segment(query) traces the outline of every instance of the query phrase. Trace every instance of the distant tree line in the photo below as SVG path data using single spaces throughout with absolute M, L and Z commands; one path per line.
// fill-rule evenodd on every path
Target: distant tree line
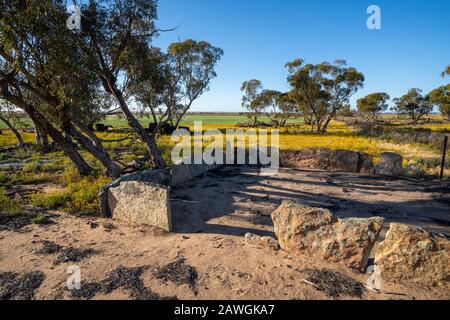
M 375 92 L 357 100 L 357 112 L 352 110 L 349 103 L 350 98 L 364 85 L 364 75 L 352 67 L 348 67 L 345 60 L 338 60 L 333 63 L 324 62 L 319 64 L 305 64 L 303 59 L 298 59 L 286 64 L 289 74 L 287 80 L 291 90 L 283 93 L 273 90 L 263 89 L 261 81 L 254 79 L 244 82 L 240 88 L 243 93 L 242 102 L 242 107 L 248 111 L 251 126 L 258 126 L 260 116 L 267 116 L 270 120 L 272 125 L 279 126 L 285 125 L 288 119 L 293 118 L 303 119 L 304 123 L 310 125 L 312 131 L 324 133 L 332 120 L 339 116 L 344 117 L 353 116 L 357 113 L 366 122 L 375 122 L 388 108 L 390 97 L 386 92 Z M 415 122 L 420 121 L 424 116 L 429 115 L 436 106 L 441 113 L 450 119 L 450 83 L 433 90 L 424 96 L 421 89 L 417 88 L 410 89 L 406 94 L 398 98 L 393 99 L 394 104 L 393 111 Z M 443 77 L 450 75 L 450 66 L 442 73 Z

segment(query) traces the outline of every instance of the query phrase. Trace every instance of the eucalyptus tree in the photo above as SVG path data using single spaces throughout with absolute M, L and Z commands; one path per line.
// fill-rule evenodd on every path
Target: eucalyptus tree
M 170 120 L 174 127 L 178 127 L 182 118 L 191 107 L 194 102 L 204 93 L 209 90 L 210 86 L 211 80 L 217 76 L 215 69 L 218 62 L 223 55 L 223 50 L 205 41 L 197 41 L 190 39 L 184 40 L 186 41 L 173 43 L 167 49 L 168 61 L 171 67 L 172 77 L 173 83 L 171 85 L 177 89 L 172 91 L 175 97 L 169 97 L 166 107 L 174 111 L 170 113 Z
M 448 85 L 441 86 L 433 90 L 429 93 L 428 94 L 426 98 L 429 102 L 432 105 L 438 107 L 441 114 L 445 116 L 449 119 L 450 119 L 450 84 L 446 84 Z
M 129 78 L 139 78 L 144 82 L 146 70 L 139 69 L 141 59 L 147 59 L 150 49 L 150 43 L 159 31 L 155 25 L 157 17 L 157 3 L 153 0 L 139 0 L 131 1 L 123 0 L 97 1 L 91 0 L 88 5 L 82 7 L 82 16 L 81 31 L 84 41 L 85 59 L 83 59 L 88 67 L 97 77 L 101 82 L 105 92 L 112 96 L 126 119 L 129 125 L 135 132 L 146 147 L 150 156 L 157 167 L 162 168 L 167 167 L 153 135 L 148 135 L 146 130 L 139 122 L 133 113 L 131 106 L 133 102 L 131 83 L 137 83 Z
M 429 92 L 426 98 L 432 105 L 438 107 L 438 108 L 442 115 L 446 116 L 450 121 L 450 83 L 439 87 Z M 450 65 L 448 65 L 441 75 L 443 78 L 450 75 Z
M 264 89 L 260 94 L 258 97 L 258 103 L 261 107 L 262 111 L 270 120 L 272 124 L 276 125 L 279 123 L 276 119 L 277 114 L 279 113 L 278 104 L 278 100 L 281 93 L 275 90 L 268 89 Z
M 84 161 L 76 150 L 72 138 L 102 163 L 110 175 L 119 176 L 121 171 L 103 147 L 101 141 L 89 128 L 88 124 L 91 118 L 98 114 L 101 99 L 100 82 L 93 72 L 81 62 L 87 57 L 83 51 L 83 39 L 76 33 L 69 31 L 66 27 L 67 18 L 65 4 L 61 1 L 46 0 L 39 2 L 10 2 L 2 4 L 2 14 L 0 18 L 0 53 L 2 69 L 3 92 L 4 98 L 26 112 L 39 127 L 50 135 L 69 155 L 82 174 L 92 173 L 92 168 Z M 61 138 L 59 130 L 65 134 Z
M 312 128 L 318 132 L 326 132 L 328 125 L 341 109 L 348 105 L 350 97 L 356 93 L 358 89 L 362 88 L 364 83 L 364 75 L 352 67 L 347 67 L 345 60 L 337 60 L 332 64 L 325 62 L 318 64 L 304 64 L 303 59 L 297 59 L 286 64 L 289 73 L 288 82 L 292 89 L 289 95 L 297 104 L 299 109 L 305 117 L 310 119 Z
M 258 118 L 263 114 L 264 109 L 264 105 L 260 99 L 263 88 L 260 80 L 253 79 L 243 82 L 241 86 L 241 90 L 243 93 L 241 106 L 245 109 L 249 111 L 249 116 L 252 120 L 252 125 L 256 126 L 258 122 Z
M 278 100 L 278 106 L 280 110 L 280 111 L 277 116 L 277 121 L 278 119 L 280 126 L 284 126 L 289 118 L 295 117 L 299 117 L 300 115 L 296 102 L 289 97 L 289 93 L 285 92 L 286 93 L 281 93 Z
M 379 117 L 381 113 L 387 110 L 388 106 L 387 101 L 391 98 L 387 93 L 377 92 L 368 95 L 362 98 L 357 100 L 357 104 L 358 112 L 368 121 L 372 121 Z
M 35 123 L 39 124 L 40 127 L 47 132 L 50 137 L 60 146 L 65 153 L 72 161 L 81 175 L 90 175 L 93 171 L 92 167 L 85 161 L 78 151 L 75 144 L 73 142 L 67 135 L 63 135 L 48 119 L 32 102 L 28 95 L 23 93 L 21 88 L 14 79 L 16 71 L 5 72 L 2 68 L 0 71 L 0 97 L 24 111 L 30 118 Z
M 400 97 L 393 100 L 395 104 L 394 111 L 396 111 L 398 115 L 402 115 L 410 118 L 413 122 L 417 122 L 425 116 L 432 112 L 433 106 L 427 98 L 422 95 L 422 90 L 418 88 L 412 88 L 404 95 Z

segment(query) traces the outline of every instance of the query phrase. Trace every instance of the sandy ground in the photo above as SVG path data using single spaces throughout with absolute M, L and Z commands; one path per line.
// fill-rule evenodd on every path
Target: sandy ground
M 307 205 L 325 207 L 341 217 L 352 216 L 364 217 L 378 215 L 387 219 L 380 241 L 390 221 L 408 223 L 449 235 L 450 207 L 433 183 L 402 179 L 398 180 L 380 177 L 366 177 L 357 175 L 283 169 L 275 176 L 269 177 L 259 176 L 257 169 L 245 168 L 229 168 L 209 173 L 204 177 L 176 187 L 172 194 L 172 212 L 175 232 L 169 234 L 149 227 L 130 227 L 117 222 L 99 218 L 82 218 L 56 212 L 52 224 L 40 226 L 31 224 L 14 231 L 6 230 L 0 231 L 0 272 L 10 271 L 19 272 L 42 271 L 46 278 L 36 292 L 36 299 L 70 299 L 66 289 L 67 267 L 74 264 L 80 267 L 82 280 L 89 282 L 100 281 L 106 278 L 111 271 L 121 265 L 127 267 L 148 266 L 142 277 L 145 286 L 161 296 L 175 296 L 179 299 L 328 299 L 332 298 L 302 280 L 308 278 L 305 269 L 332 268 L 365 284 L 369 276 L 340 265 L 316 260 L 310 257 L 294 257 L 284 252 L 256 248 L 244 243 L 244 234 L 250 232 L 260 235 L 274 236 L 270 213 L 285 199 L 294 199 Z M 450 291 L 404 283 L 390 283 L 382 282 L 382 294 L 364 290 L 362 299 L 450 299 Z M 174 261 L 183 256 L 187 263 L 196 269 L 198 274 L 197 293 L 185 284 L 180 285 L 158 279 L 153 275 L 155 270 Z M 42 247 L 41 240 L 48 240 L 64 247 L 91 248 L 98 252 L 78 262 L 54 264 L 56 254 L 40 255 L 35 252 Z M 93 299 L 129 299 L 130 294 L 121 288 L 109 294 L 96 294 Z M 348 295 L 340 299 L 352 299 Z

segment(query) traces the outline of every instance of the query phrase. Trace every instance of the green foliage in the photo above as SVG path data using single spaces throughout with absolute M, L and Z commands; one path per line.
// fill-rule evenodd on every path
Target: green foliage
M 78 182 L 69 184 L 68 188 L 71 195 L 71 200 L 67 207 L 70 212 L 80 214 L 95 214 L 99 211 L 98 199 L 98 195 L 102 186 L 112 181 L 107 177 L 101 177 L 96 179 L 88 178 L 84 178 Z
M 38 224 L 38 225 L 42 224 L 46 224 L 49 220 L 47 216 L 43 214 L 39 213 L 31 220 L 33 224 Z
M 449 120 L 450 118 L 450 84 L 447 84 L 431 91 L 427 96 L 428 101 L 433 105 L 438 107 L 442 115 L 446 116 Z
M 356 113 L 354 110 L 352 110 L 350 105 L 345 105 L 337 114 L 338 116 L 343 117 L 354 117 Z
M 318 64 L 305 64 L 301 58 L 285 64 L 289 71 L 288 82 L 292 88 L 289 97 L 296 102 L 299 110 L 305 118 L 317 132 L 326 132 L 328 126 L 342 108 L 349 104 L 349 100 L 352 95 L 356 93 L 358 89 L 362 88 L 365 80 L 364 75 L 352 67 L 347 67 L 345 61 L 341 60 L 337 60 L 332 64 L 325 62 Z
M 383 93 L 377 92 L 378 93 L 373 93 L 366 96 L 362 98 L 357 100 L 358 111 L 369 120 L 372 120 L 380 116 L 381 113 L 387 110 L 388 106 L 387 101 L 391 98 L 387 93 Z
M 41 166 L 38 160 L 34 160 L 26 162 L 22 170 L 27 173 L 31 173 L 38 172 L 41 167 Z
M 101 176 L 103 177 L 95 178 L 84 177 L 67 184 L 67 187 L 62 190 L 47 194 L 39 193 L 31 196 L 31 203 L 36 206 L 54 210 L 57 209 L 76 214 L 85 215 L 92 215 L 97 214 L 99 210 L 98 199 L 98 193 L 103 185 L 110 182 L 110 178 Z
M 262 84 L 260 80 L 253 79 L 248 81 L 243 82 L 241 86 L 241 90 L 243 93 L 242 100 L 242 104 L 241 102 L 242 107 L 250 112 L 250 117 L 253 121 L 252 125 L 256 126 L 258 119 L 258 117 L 262 114 L 264 107 L 261 103 L 261 99 L 260 99 L 262 92 L 262 88 L 263 90 Z
M 62 185 L 67 186 L 71 183 L 77 182 L 81 180 L 82 178 L 76 168 L 70 165 L 61 173 L 59 180 Z
M 400 115 L 404 115 L 408 117 L 415 122 L 419 121 L 422 117 L 429 114 L 433 109 L 432 104 L 421 94 L 422 90 L 417 88 L 411 88 L 406 94 L 399 98 L 396 98 L 393 100 L 395 104 L 394 110 Z
M 59 191 L 49 194 L 38 193 L 31 195 L 30 199 L 30 203 L 35 206 L 53 210 L 54 209 L 58 209 L 64 206 L 71 198 L 70 194 L 66 191 Z
M 54 182 L 54 180 L 58 178 L 57 177 L 51 174 L 43 172 L 26 172 L 22 170 L 19 171 L 15 173 L 13 173 L 9 176 L 9 180 L 8 184 L 12 185 L 17 184 L 31 184 L 49 182 Z
M 14 215 L 20 213 L 21 207 L 20 202 L 14 199 L 12 199 L 6 195 L 6 190 L 2 187 L 0 187 L 0 212 L 9 215 Z
M 0 184 L 7 184 L 10 180 L 10 179 L 7 174 L 1 171 L 0 172 Z

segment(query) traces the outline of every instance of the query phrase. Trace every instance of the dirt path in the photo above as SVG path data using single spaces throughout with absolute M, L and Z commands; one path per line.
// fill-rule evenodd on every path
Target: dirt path
M 35 292 L 36 299 L 64 299 L 77 298 L 66 291 L 67 268 L 72 265 L 79 266 L 86 290 L 81 296 L 97 299 L 163 298 L 194 299 L 329 299 L 333 298 L 302 280 L 308 277 L 307 269 L 332 268 L 364 284 L 369 276 L 348 269 L 338 264 L 325 263 L 306 257 L 293 257 L 284 252 L 258 249 L 244 243 L 243 235 L 247 232 L 273 236 L 273 226 L 269 215 L 279 204 L 282 199 L 295 199 L 309 205 L 327 207 L 340 216 L 362 216 L 381 215 L 389 221 L 400 221 L 426 227 L 442 233 L 450 234 L 448 204 L 435 200 L 438 195 L 430 185 L 423 185 L 413 181 L 371 178 L 311 171 L 283 170 L 275 177 L 261 177 L 252 169 L 231 169 L 208 173 L 205 177 L 180 186 L 172 194 L 172 210 L 175 231 L 169 234 L 147 227 L 131 227 L 99 218 L 92 219 L 56 214 L 52 219 L 55 223 L 42 226 L 29 224 L 17 230 L 0 230 L 0 272 L 12 271 L 21 274 L 33 271 L 41 271 L 45 277 Z M 450 292 L 403 283 L 383 283 L 382 290 L 392 294 L 378 294 L 364 289 L 362 299 L 450 299 Z M 185 265 L 174 267 L 175 272 L 190 270 L 186 279 L 183 274 L 165 280 L 159 276 L 161 268 L 183 257 Z M 99 284 L 111 283 L 111 274 L 114 270 L 128 279 L 114 286 L 110 291 L 100 290 Z M 133 271 L 116 269 L 120 266 L 129 267 L 144 267 Z M 342 299 L 358 298 L 343 294 Z

